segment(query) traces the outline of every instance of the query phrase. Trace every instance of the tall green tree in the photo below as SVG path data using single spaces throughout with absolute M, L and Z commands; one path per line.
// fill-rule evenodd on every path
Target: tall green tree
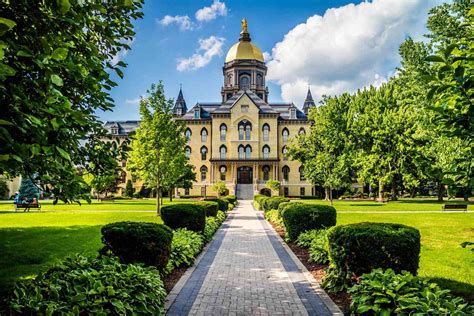
M 127 180 L 124 194 L 126 197 L 132 197 L 134 192 L 133 187 L 132 181 L 130 180 L 131 179 Z
M 38 188 L 33 182 L 30 177 L 26 176 L 24 177 L 22 177 L 22 178 L 19 190 L 19 200 L 21 201 L 25 200 L 29 202 L 31 202 L 34 198 L 39 199 L 40 192 Z
M 160 215 L 160 198 L 162 189 L 169 189 L 171 185 L 179 181 L 185 172 L 188 163 L 188 159 L 185 154 L 185 148 L 187 140 L 184 134 L 184 125 L 179 121 L 174 120 L 172 113 L 173 99 L 167 100 L 165 96 L 162 82 L 156 85 L 152 85 L 146 98 L 141 99 L 140 104 L 140 108 L 141 122 L 131 142 L 131 150 L 129 154 L 128 167 L 133 174 L 144 181 L 148 188 L 154 188 L 157 193 L 156 206 L 157 214 Z
M 326 199 L 332 203 L 332 190 L 349 186 L 352 182 L 350 176 L 351 157 L 348 150 L 349 146 L 349 140 L 347 126 L 348 114 L 350 95 L 344 94 L 338 97 L 325 97 L 319 106 L 311 110 L 309 119 L 314 121 L 309 133 L 300 135 L 289 144 L 289 154 L 292 158 L 302 162 L 304 169 L 304 176 L 314 184 L 319 184 L 325 188 L 326 194 Z
M 143 16 L 140 11 L 143 0 L 82 1 L 76 0 L 39 1 L 16 0 L 0 2 L 0 101 L 2 113 L 0 123 L 0 173 L 7 173 L 11 176 L 22 174 L 34 175 L 43 189 L 66 201 L 79 199 L 87 186 L 82 180 L 81 173 L 100 173 L 116 156 L 118 147 L 110 143 L 104 144 L 101 140 L 105 133 L 102 124 L 94 114 L 97 111 L 107 111 L 114 107 L 109 90 L 116 85 L 111 73 L 123 76 L 122 69 L 126 66 L 124 62 L 112 63 L 113 58 L 122 50 L 130 49 L 128 44 L 134 36 L 132 21 Z

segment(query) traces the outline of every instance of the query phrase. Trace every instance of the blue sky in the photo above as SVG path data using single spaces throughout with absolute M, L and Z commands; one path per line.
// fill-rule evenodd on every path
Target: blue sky
M 301 107 L 308 85 L 317 99 L 324 94 L 336 94 L 357 89 L 371 84 L 378 85 L 392 75 L 399 62 L 397 48 L 408 35 L 420 39 L 424 31 L 424 23 L 428 9 L 439 2 L 432 0 L 375 0 L 370 2 L 305 0 L 301 1 L 249 0 L 231 1 L 222 0 L 194 1 L 168 1 L 146 0 L 143 9 L 145 17 L 135 22 L 136 37 L 131 45 L 132 50 L 115 57 L 127 63 L 124 79 L 116 78 L 118 85 L 111 93 L 116 105 L 114 112 L 97 113 L 102 120 L 126 120 L 139 119 L 138 100 L 152 84 L 162 79 L 168 98 L 176 98 L 181 83 L 188 108 L 197 102 L 219 101 L 222 82 L 222 67 L 227 50 L 239 39 L 241 18 L 247 18 L 252 40 L 265 54 L 269 71 L 267 78 L 271 101 L 290 101 Z

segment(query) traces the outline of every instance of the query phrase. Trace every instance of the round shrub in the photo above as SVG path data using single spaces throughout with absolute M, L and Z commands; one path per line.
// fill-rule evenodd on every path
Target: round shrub
M 261 204 L 261 199 L 268 196 L 260 194 L 257 194 L 253 196 L 255 197 L 253 198 L 255 202 L 258 202 L 256 203 Z
M 328 234 L 329 248 L 329 256 L 338 278 L 350 284 L 352 275 L 359 276 L 365 273 L 369 273 L 374 269 L 378 268 L 385 269 L 393 269 L 397 274 L 406 271 L 416 275 L 419 264 L 420 246 L 420 232 L 415 228 L 399 224 L 387 223 L 374 223 L 364 222 L 334 227 Z
M 219 206 L 217 202 L 213 201 L 204 201 L 196 203 L 204 208 L 206 216 L 216 216 L 219 209 L 218 206 Z
M 234 195 L 229 195 L 226 197 L 229 202 L 234 205 L 237 203 L 237 197 Z
M 173 204 L 162 207 L 161 212 L 161 217 L 165 224 L 173 229 L 183 228 L 200 233 L 204 231 L 205 222 L 206 218 L 206 213 L 204 207 L 196 203 L 182 203 L 180 204 Z
M 292 202 L 281 202 L 278 207 L 278 212 L 280 215 L 281 216 L 288 205 L 289 206 Z M 293 202 L 295 203 L 296 203 L 298 202 Z
M 335 207 L 323 205 L 312 205 L 300 203 L 292 203 L 286 207 L 282 215 L 288 238 L 291 240 L 296 240 L 301 233 L 310 230 L 327 228 L 336 225 L 336 212 Z
M 261 198 L 259 198 L 259 202 L 256 202 L 260 204 L 259 205 L 260 210 L 266 211 L 267 209 L 267 201 L 271 198 L 266 196 L 265 196 Z
M 122 263 L 142 263 L 149 266 L 155 266 L 161 271 L 165 268 L 169 259 L 173 234 L 170 228 L 160 224 L 145 222 L 117 222 L 104 225 L 101 230 L 103 246 L 101 253 L 104 254 L 109 251 L 114 255 L 118 257 Z
M 206 201 L 210 201 L 217 202 L 218 204 L 218 209 L 224 212 L 226 212 L 228 209 L 228 204 L 230 203 L 222 199 L 216 198 L 207 198 L 203 200 Z
M 92 259 L 81 256 L 77 256 L 65 259 L 45 272 L 38 275 L 35 279 L 18 282 L 15 287 L 13 296 L 10 301 L 10 307 L 14 313 L 30 315 L 125 315 L 138 313 L 159 315 L 164 314 L 164 307 L 166 292 L 157 270 L 152 267 L 143 267 L 139 265 L 127 264 L 121 264 L 115 258 Z
M 282 203 L 291 201 L 288 198 L 277 196 L 274 197 L 270 197 L 265 199 L 264 206 L 264 211 L 275 210 L 277 210 L 281 202 Z

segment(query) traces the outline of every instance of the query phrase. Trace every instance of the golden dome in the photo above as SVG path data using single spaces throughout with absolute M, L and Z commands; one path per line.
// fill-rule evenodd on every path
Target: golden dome
M 251 59 L 260 61 L 264 63 L 264 58 L 262 53 L 260 49 L 249 41 L 240 41 L 233 45 L 228 52 L 225 61 L 226 63 L 237 59 Z
M 264 63 L 264 58 L 262 52 L 258 47 L 251 43 L 250 35 L 247 29 L 247 20 L 243 18 L 242 22 L 242 33 L 241 31 L 239 42 L 233 45 L 228 52 L 225 61 L 226 63 L 235 60 L 257 60 Z

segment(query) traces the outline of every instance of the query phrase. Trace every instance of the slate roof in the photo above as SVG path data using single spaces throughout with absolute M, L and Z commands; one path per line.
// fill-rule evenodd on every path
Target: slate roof
M 110 132 L 113 127 L 118 127 L 118 133 L 113 135 L 126 136 L 131 132 L 135 131 L 138 127 L 140 121 L 136 120 L 132 120 L 134 121 L 107 121 L 104 125 L 105 128 Z

